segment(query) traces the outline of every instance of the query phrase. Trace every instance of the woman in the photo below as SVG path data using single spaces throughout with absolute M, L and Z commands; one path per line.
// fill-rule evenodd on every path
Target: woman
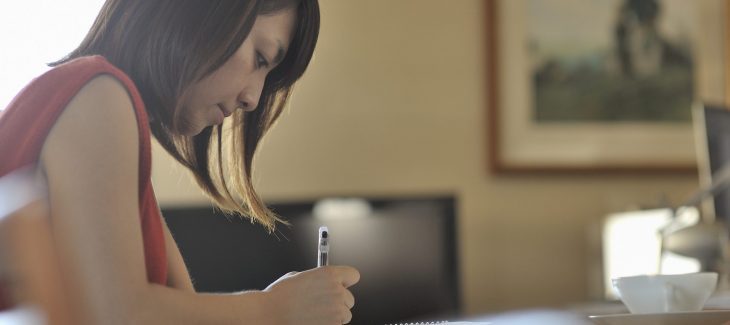
M 82 303 L 86 323 L 133 324 L 234 323 L 255 324 L 348 324 L 354 299 L 347 288 L 359 281 L 359 273 L 351 267 L 331 266 L 286 275 L 264 290 L 225 295 L 196 294 L 180 254 L 159 212 L 150 184 L 150 134 L 154 135 L 166 150 L 193 172 L 199 184 L 223 210 L 245 214 L 272 230 L 279 219 L 264 206 L 251 185 L 251 164 L 257 143 L 278 117 L 296 80 L 302 75 L 311 58 L 319 27 L 319 10 L 316 0 L 107 0 L 84 42 L 50 71 L 33 81 L 13 100 L 0 119 L 0 177 L 26 165 L 38 165 L 39 175 L 47 181 L 50 212 L 54 238 L 72 298 Z

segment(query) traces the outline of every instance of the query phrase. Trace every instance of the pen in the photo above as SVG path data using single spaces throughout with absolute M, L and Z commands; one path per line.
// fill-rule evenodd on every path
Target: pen
M 328 227 L 322 225 L 319 229 L 318 242 L 318 252 L 317 267 L 319 267 L 328 265 L 329 243 Z

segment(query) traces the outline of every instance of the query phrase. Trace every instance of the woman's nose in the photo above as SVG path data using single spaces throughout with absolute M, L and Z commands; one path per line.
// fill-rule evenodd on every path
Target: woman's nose
M 240 104 L 240 108 L 247 112 L 255 110 L 258 105 L 262 90 L 263 86 L 264 80 L 258 81 L 252 84 L 244 90 L 239 98 Z

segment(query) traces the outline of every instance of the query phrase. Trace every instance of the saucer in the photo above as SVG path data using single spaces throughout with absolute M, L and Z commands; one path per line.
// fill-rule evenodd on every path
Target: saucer
M 652 314 L 623 314 L 611 315 L 589 316 L 590 320 L 596 324 L 607 325 L 675 325 L 698 324 L 707 324 L 720 325 L 730 321 L 730 310 L 706 310 L 697 312 L 676 312 Z

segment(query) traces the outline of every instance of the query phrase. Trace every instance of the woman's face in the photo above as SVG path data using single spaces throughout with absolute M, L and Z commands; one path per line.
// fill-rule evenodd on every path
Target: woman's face
M 258 16 L 249 34 L 237 51 L 222 66 L 206 77 L 193 85 L 184 97 L 177 117 L 178 126 L 176 131 L 184 135 L 192 136 L 201 132 L 205 127 L 221 124 L 225 117 L 229 116 L 237 109 L 251 111 L 257 107 L 266 76 L 284 57 L 290 43 L 295 23 L 296 15 L 294 9 L 286 9 L 271 14 Z

